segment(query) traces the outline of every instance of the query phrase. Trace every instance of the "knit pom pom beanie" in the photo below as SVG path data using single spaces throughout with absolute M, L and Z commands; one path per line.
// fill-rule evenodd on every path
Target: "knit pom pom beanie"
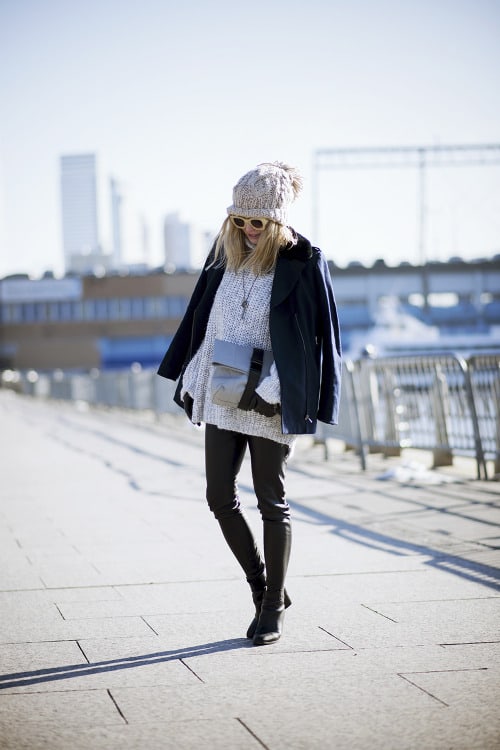
M 236 215 L 248 218 L 267 218 L 286 226 L 288 222 L 288 208 L 302 190 L 302 177 L 296 169 L 282 162 L 261 163 L 257 168 L 245 174 L 238 182 L 233 189 L 233 203 L 227 210 L 228 215 Z

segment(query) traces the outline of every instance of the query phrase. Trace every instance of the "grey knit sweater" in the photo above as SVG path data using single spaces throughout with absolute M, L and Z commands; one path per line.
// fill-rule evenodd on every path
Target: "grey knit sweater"
M 187 391 L 193 399 L 193 422 L 204 422 L 224 429 L 266 438 L 289 445 L 294 443 L 296 436 L 281 433 L 281 416 L 267 417 L 252 411 L 244 411 L 237 408 L 218 406 L 210 400 L 214 339 L 218 338 L 238 344 L 271 350 L 269 323 L 270 300 L 274 272 L 259 277 L 247 270 L 235 272 L 226 270 L 216 294 L 210 315 L 204 340 L 185 370 L 182 383 L 181 398 Z M 257 392 L 268 403 L 280 403 L 280 385 L 276 367 L 273 362 L 270 374 L 258 387 Z M 242 302 L 245 298 L 249 303 L 243 310 Z

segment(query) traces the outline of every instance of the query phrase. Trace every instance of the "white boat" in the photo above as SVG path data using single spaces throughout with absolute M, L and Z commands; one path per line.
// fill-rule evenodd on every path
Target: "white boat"
M 375 316 L 376 324 L 371 328 L 364 331 L 355 331 L 349 334 L 349 345 L 345 355 L 353 359 L 357 359 L 362 356 L 386 356 L 406 354 L 424 354 L 442 352 L 452 352 L 464 357 L 483 352 L 496 352 L 500 350 L 500 326 L 494 326 L 486 333 L 459 332 L 455 334 L 442 334 L 438 326 L 426 324 L 405 310 L 397 298 L 385 298 L 379 302 Z

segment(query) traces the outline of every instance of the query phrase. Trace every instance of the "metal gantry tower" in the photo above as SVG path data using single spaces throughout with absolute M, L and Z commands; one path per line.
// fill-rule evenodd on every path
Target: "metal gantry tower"
M 313 173 L 313 213 L 312 220 L 314 235 L 318 239 L 319 225 L 319 177 L 322 170 L 331 170 L 393 168 L 412 168 L 418 171 L 418 222 L 418 260 L 423 266 L 427 260 L 425 242 L 426 216 L 426 173 L 428 168 L 500 165 L 500 143 L 492 144 L 442 145 L 412 146 L 363 147 L 319 149 L 314 152 Z

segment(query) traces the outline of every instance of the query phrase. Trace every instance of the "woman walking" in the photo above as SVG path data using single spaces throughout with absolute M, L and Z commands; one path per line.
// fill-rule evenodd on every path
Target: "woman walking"
M 243 176 L 233 189 L 233 201 L 198 281 L 184 317 L 159 368 L 159 375 L 178 381 L 175 398 L 193 423 L 205 423 L 206 498 L 212 511 L 251 588 L 256 613 L 246 633 L 256 646 L 270 644 L 281 637 L 285 609 L 291 603 L 284 586 L 291 549 L 290 509 L 286 499 L 284 482 L 286 463 L 297 435 L 315 433 L 318 421 L 336 424 L 340 397 L 341 357 L 339 326 L 329 270 L 321 251 L 288 226 L 288 208 L 303 187 L 298 171 L 282 162 L 263 163 Z M 237 480 L 247 446 L 250 456 L 254 489 L 263 523 L 263 557 L 247 522 L 238 497 Z

